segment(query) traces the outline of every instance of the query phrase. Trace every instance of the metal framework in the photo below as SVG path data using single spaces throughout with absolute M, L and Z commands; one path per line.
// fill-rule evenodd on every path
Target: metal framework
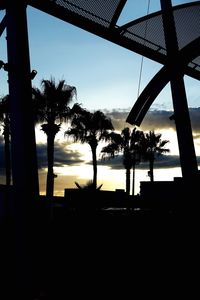
M 31 260 L 29 256 L 30 251 L 24 241 L 28 235 L 32 238 L 30 230 L 35 221 L 29 216 L 34 216 L 34 210 L 35 202 L 39 194 L 36 150 L 31 93 L 31 77 L 26 12 L 27 4 L 31 6 L 121 46 L 164 65 L 162 69 L 156 74 L 141 94 L 136 102 L 127 119 L 132 124 L 140 124 L 153 101 L 166 84 L 170 81 L 172 90 L 175 118 L 183 177 L 192 179 L 197 176 L 197 168 L 186 96 L 183 78 L 185 74 L 199 80 L 200 76 L 200 1 L 172 7 L 170 0 L 160 0 L 162 10 L 120 26 L 116 24 L 127 0 L 16 0 L 0 0 L 0 9 L 5 11 L 5 16 L 0 24 L 0 36 L 6 27 L 7 33 L 7 43 L 8 61 L 7 65 L 11 114 L 12 161 L 13 183 L 13 190 L 12 199 L 16 212 L 16 231 L 20 242 L 17 246 L 18 260 L 18 274 L 17 278 L 22 289 L 31 290 L 31 281 L 32 271 L 30 264 Z
M 40 10 L 74 25 L 110 41 L 132 51 L 142 55 L 159 63 L 166 64 L 167 60 L 167 53 L 162 16 L 162 10 L 120 26 L 117 25 L 118 18 L 123 10 L 126 0 L 99 1 L 95 0 L 27 0 L 28 4 Z M 177 37 L 179 49 L 180 50 L 199 37 L 199 25 L 200 1 L 193 1 L 195 2 L 180 5 L 173 7 L 173 11 L 176 27 Z M 200 79 L 200 57 L 198 54 L 185 68 L 184 73 L 196 79 Z M 147 30 L 145 29 L 147 21 Z
M 9 91 L 11 95 L 11 105 L 13 130 L 12 131 L 12 142 L 15 146 L 13 152 L 13 174 L 17 168 L 17 162 L 16 151 L 19 156 L 22 152 L 22 160 L 24 161 L 26 151 L 31 145 L 35 150 L 35 140 L 33 129 L 31 111 L 21 99 L 30 98 L 31 80 L 29 75 L 30 69 L 27 28 L 26 19 L 26 6 L 30 5 L 42 11 L 72 24 L 110 41 L 130 50 L 163 64 L 164 66 L 156 75 L 142 93 L 136 102 L 127 119 L 129 123 L 139 125 L 145 115 L 151 104 L 164 86 L 170 81 L 172 88 L 173 100 L 176 118 L 177 133 L 179 141 L 179 150 L 185 154 L 181 156 L 183 174 L 190 174 L 191 168 L 195 174 L 197 169 L 196 164 L 194 150 L 190 151 L 193 147 L 191 128 L 188 112 L 186 94 L 185 96 L 183 77 L 186 74 L 196 79 L 200 79 L 200 48 L 199 25 L 200 1 L 197 1 L 172 7 L 171 1 L 161 0 L 161 11 L 149 15 L 130 22 L 121 26 L 117 24 L 119 18 L 127 1 L 123 0 L 104 1 L 92 0 L 22 0 L 15 2 L 8 0 L 0 0 L 0 9 L 5 9 L 6 14 L 0 24 L 0 36 L 6 26 L 7 30 L 8 40 L 8 65 L 13 66 L 8 69 L 9 79 Z M 27 158 L 30 165 L 25 166 L 20 181 L 17 170 L 12 180 L 21 185 L 23 181 L 26 183 L 31 165 L 35 165 L 36 159 L 36 154 L 31 156 L 30 153 Z M 186 135 L 190 141 L 188 145 L 182 142 L 184 137 L 182 122 L 178 114 L 185 116 L 184 125 L 188 129 Z M 15 151 L 18 147 L 17 139 L 21 134 L 21 150 Z M 26 79 L 27 92 L 23 92 L 23 83 Z M 19 16 L 22 16 L 22 9 L 24 23 L 20 25 Z M 24 73 L 18 70 L 22 66 L 28 66 L 24 69 Z M 177 65 L 172 64 L 175 57 L 178 61 Z M 25 132 L 25 127 L 30 129 L 28 136 Z M 181 93 L 182 99 L 178 101 L 176 99 Z M 16 125 L 16 121 L 20 128 L 17 132 Z M 38 190 L 38 182 L 33 189 Z M 172 80 L 172 74 L 176 74 L 175 79 Z M 188 154 L 194 159 L 187 158 Z M 28 181 L 34 182 L 33 178 Z M 28 115 L 27 119 L 23 115 Z M 12 26 L 16 23 L 16 27 Z
M 170 79 L 170 73 L 176 72 L 177 67 L 175 63 L 170 66 L 166 63 L 160 70 L 152 79 L 144 89 L 136 101 L 133 107 L 128 116 L 127 120 L 130 124 L 134 124 L 140 126 L 146 114 L 153 102 L 165 86 L 169 83 Z M 181 64 L 182 69 L 184 70 L 188 64 L 196 58 L 199 54 L 200 37 L 199 37 L 179 51 L 179 60 Z
M 193 141 L 189 114 L 187 105 L 187 101 L 183 77 L 185 74 L 199 80 L 200 78 L 200 53 L 198 49 L 200 45 L 199 34 L 199 23 L 200 1 L 196 1 L 172 7 L 171 1 L 160 0 L 162 10 L 120 26 L 117 25 L 118 18 L 126 2 L 118 0 L 112 1 L 53 0 L 49 1 L 30 0 L 29 4 L 72 24 L 104 38 L 121 46 L 156 61 L 164 65 L 163 69 L 156 75 L 138 99 L 132 109 L 127 119 L 127 122 L 139 125 L 153 101 L 165 85 L 170 81 L 172 92 L 176 127 L 179 147 L 181 167 L 183 176 L 188 178 L 196 175 L 198 171 Z M 174 60 L 178 62 L 174 66 Z

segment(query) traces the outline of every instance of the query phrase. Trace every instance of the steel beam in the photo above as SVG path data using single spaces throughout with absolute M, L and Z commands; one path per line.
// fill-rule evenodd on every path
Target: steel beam
M 7 0 L 6 5 L 7 37 L 8 73 L 9 92 L 11 123 L 11 149 L 13 186 L 12 201 L 15 225 L 14 229 L 16 237 L 15 254 L 17 259 L 16 263 L 17 269 L 16 283 L 21 293 L 25 293 L 26 289 L 28 294 L 32 288 L 34 283 L 33 276 L 33 264 L 31 253 L 34 246 L 34 236 L 36 233 L 37 223 L 36 207 L 39 200 L 39 189 L 36 150 L 35 133 L 32 103 L 32 92 L 30 70 L 29 50 L 27 24 L 26 11 L 26 1 L 22 0 L 17 1 Z
M 31 198 L 37 196 L 39 192 L 36 148 L 35 135 L 34 120 L 32 104 L 32 93 L 30 64 L 26 13 L 26 6 L 23 0 L 21 0 L 16 3 L 12 1 L 7 1 L 9 4 L 6 9 L 7 29 L 7 42 L 8 64 L 8 76 L 10 100 L 11 118 L 12 153 L 13 179 L 13 184 L 21 191 L 26 192 Z
M 161 53 L 158 49 L 159 49 L 159 45 L 153 45 L 158 48 L 157 50 L 149 48 L 146 45 L 133 40 L 129 38 L 120 33 L 124 30 L 127 30 L 129 26 L 138 24 L 138 22 L 145 21 L 151 17 L 159 15 L 161 12 L 152 13 L 150 16 L 146 16 L 128 23 L 119 27 L 117 26 L 113 26 L 107 28 L 74 12 L 69 11 L 55 2 L 56 1 L 50 1 L 28 0 L 28 4 L 35 8 L 40 10 L 62 20 L 80 28 L 98 36 L 116 44 L 125 48 L 133 52 L 137 53 L 157 62 L 164 65 L 166 64 L 166 54 Z M 185 70 L 185 74 L 195 79 L 199 80 L 199 71 L 189 66 Z M 174 10 L 194 5 L 199 5 L 200 1 L 193 3 L 189 3 L 176 6 Z M 116 18 L 117 14 L 113 16 L 114 19 L 110 22 L 114 25 Z M 196 57 L 200 55 L 200 50 L 196 56 Z M 119 6 L 124 5 L 122 1 Z
M 158 95 L 166 85 L 166 84 L 170 82 L 171 75 L 177 72 L 177 68 L 175 63 L 170 70 L 167 65 L 164 65 L 148 84 L 142 92 L 135 103 L 128 116 L 126 121 L 131 124 L 136 124 L 134 125 L 140 126 L 143 119 L 151 105 Z M 182 71 L 186 69 L 189 62 L 193 60 L 197 55 L 200 45 L 200 37 L 199 37 L 179 51 L 179 61 L 181 64 Z
M 6 27 L 6 17 L 4 16 L 0 24 L 0 38 L 3 33 Z
M 183 76 L 184 74 L 181 64 L 179 60 L 179 51 L 177 39 L 174 19 L 172 5 L 170 0 L 160 0 L 162 10 L 163 24 L 166 44 L 167 54 L 167 64 L 171 70 L 174 66 L 175 63 L 177 72 L 171 74 L 170 82 L 171 86 L 172 95 L 176 128 L 179 148 L 180 160 L 182 172 L 182 176 L 185 178 L 190 178 L 190 179 L 198 174 L 198 169 L 193 140 L 192 131 L 185 88 Z

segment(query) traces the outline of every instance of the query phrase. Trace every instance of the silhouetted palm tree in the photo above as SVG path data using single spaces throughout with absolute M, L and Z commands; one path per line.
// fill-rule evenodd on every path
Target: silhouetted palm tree
M 109 137 L 109 133 L 114 129 L 110 119 L 102 112 L 100 110 L 93 112 L 95 113 L 90 112 L 85 109 L 79 109 L 78 113 L 73 116 L 71 123 L 71 127 L 64 133 L 67 135 L 73 137 L 75 142 L 88 143 L 91 148 L 92 153 L 93 171 L 93 188 L 96 189 L 97 187 L 97 155 L 96 153 L 98 144 L 102 141 L 106 141 Z
M 136 129 L 135 127 L 132 131 L 131 135 L 130 148 L 132 156 L 132 194 L 134 197 L 135 191 L 135 171 L 136 165 L 140 163 L 142 158 L 142 147 L 141 143 L 144 137 L 144 132 Z
M 78 188 L 79 189 L 90 190 L 94 190 L 94 185 L 92 180 L 90 180 L 87 182 L 85 183 L 87 184 L 81 185 L 77 182 L 75 182 L 75 184 Z M 100 190 L 103 184 L 102 184 L 96 188 L 96 190 Z
M 76 93 L 76 88 L 65 83 L 65 80 L 61 80 L 56 84 L 55 80 L 52 78 L 49 80 L 42 80 L 41 85 L 41 90 L 37 88 L 33 88 L 33 96 L 34 106 L 35 110 L 36 122 L 41 123 L 45 123 L 41 125 L 42 129 L 47 136 L 47 152 L 48 168 L 46 190 L 46 194 L 49 199 L 53 196 L 54 188 L 54 177 L 55 177 L 53 169 L 54 161 L 54 142 L 56 134 L 59 132 L 61 124 L 67 120 L 70 114 L 70 109 L 69 105 L 73 98 Z
M 161 138 L 162 134 L 158 133 L 157 134 L 153 131 L 149 131 L 148 133 L 145 133 L 144 138 L 142 142 L 142 146 L 143 156 L 145 159 L 149 161 L 149 171 L 150 181 L 153 182 L 154 180 L 154 171 L 153 173 L 154 166 L 154 162 L 156 158 L 156 155 L 158 155 L 169 152 L 170 150 L 166 148 L 164 148 L 165 146 L 169 141 L 167 140 L 162 140 Z
M 116 154 L 121 153 L 123 153 L 123 163 L 124 167 L 126 170 L 126 192 L 129 196 L 130 192 L 130 178 L 131 168 L 133 171 L 133 190 L 132 192 L 134 196 L 135 173 L 135 167 L 137 163 L 139 163 L 141 155 L 140 154 L 140 140 L 143 133 L 142 131 L 136 130 L 136 128 L 135 127 L 132 131 L 127 127 L 121 131 L 121 134 L 115 133 L 111 133 L 111 142 L 106 146 L 102 149 L 103 157 L 103 158 L 107 155 L 108 155 L 113 158 L 114 158 Z
M 6 176 L 6 185 L 9 186 L 10 186 L 11 182 L 11 165 L 10 146 L 10 122 L 9 103 L 9 97 L 8 95 L 0 99 L 0 122 L 3 128 L 4 143 L 5 151 L 5 158 Z

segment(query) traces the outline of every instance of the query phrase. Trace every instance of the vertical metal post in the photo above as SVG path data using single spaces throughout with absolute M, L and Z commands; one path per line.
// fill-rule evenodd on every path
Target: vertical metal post
M 16 1 L 11 1 L 9 0 L 7 6 L 6 12 L 7 24 L 7 42 L 8 64 L 8 72 L 9 92 L 10 98 L 11 120 L 12 154 L 13 180 L 13 184 L 22 191 L 26 191 L 27 195 L 34 196 L 39 194 L 36 149 L 35 134 L 33 114 L 32 103 L 31 99 L 32 95 L 31 78 L 28 38 L 26 14 L 26 6 L 24 0 Z
M 171 0 L 160 0 L 162 12 L 164 30 L 167 53 L 168 64 L 169 68 L 176 63 L 176 72 L 172 72 L 170 81 L 173 101 L 175 121 L 178 141 L 180 157 L 180 161 L 182 170 L 182 174 L 183 178 L 191 179 L 191 177 L 197 176 L 198 170 L 193 140 L 192 131 L 189 113 L 186 94 L 183 76 L 184 76 L 179 59 L 179 50 L 174 19 L 172 5 Z
M 26 11 L 26 0 L 20 0 L 16 1 L 6 0 L 7 39 L 8 73 L 9 92 L 11 121 L 11 146 L 12 168 L 13 188 L 14 192 L 12 196 L 13 206 L 14 204 L 16 245 L 15 253 L 17 260 L 17 270 L 16 278 L 19 289 L 22 293 L 30 292 L 34 284 L 33 277 L 32 245 L 34 248 L 34 235 L 36 235 L 36 223 L 37 216 L 35 215 L 39 192 L 37 161 L 34 122 L 32 104 L 32 96 L 31 77 L 28 38 Z

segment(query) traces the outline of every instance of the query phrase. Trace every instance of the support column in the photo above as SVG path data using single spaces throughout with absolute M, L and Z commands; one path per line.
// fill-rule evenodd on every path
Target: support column
M 179 62 L 179 50 L 174 19 L 172 7 L 171 0 L 160 0 L 162 12 L 165 38 L 167 53 L 168 64 L 169 68 L 173 66 L 170 70 L 174 70 L 174 64 L 176 64 L 176 72 L 172 71 L 170 75 L 171 75 L 171 81 L 170 79 L 174 111 L 175 121 L 178 141 L 182 174 L 183 178 L 191 179 L 191 177 L 197 176 L 198 170 L 197 163 L 193 140 L 192 131 L 188 107 L 186 94 L 184 80 L 183 78 L 184 74 L 182 70 L 181 62 Z
M 7 27 L 7 42 L 8 64 L 8 76 L 10 100 L 11 120 L 12 155 L 13 183 L 16 188 L 21 191 L 26 198 L 31 198 L 39 193 L 36 148 L 34 123 L 33 116 L 32 101 L 31 99 L 32 95 L 31 76 L 28 39 L 25 0 L 15 1 L 8 0 L 6 9 Z
M 11 200 L 14 210 L 14 230 L 15 242 L 16 272 L 15 284 L 17 289 L 19 290 L 20 296 L 27 293 L 27 298 L 34 288 L 35 283 L 34 278 L 34 259 L 36 259 L 34 250 L 38 246 L 36 242 L 37 236 L 37 230 L 38 218 L 36 214 L 38 201 L 39 191 L 35 135 L 34 122 L 32 104 L 32 94 L 30 62 L 29 53 L 28 36 L 26 12 L 26 0 L 20 0 L 16 1 L 10 0 L 6 0 L 7 39 L 8 71 L 9 95 L 11 119 L 11 152 L 12 164 L 13 192 Z

